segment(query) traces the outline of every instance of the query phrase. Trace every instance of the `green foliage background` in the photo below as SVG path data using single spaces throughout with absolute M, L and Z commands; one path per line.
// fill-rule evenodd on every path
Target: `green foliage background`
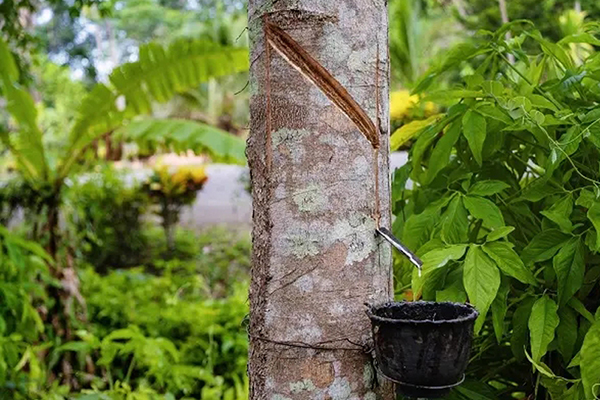
M 470 41 L 454 46 L 440 63 L 429 68 L 414 90 L 424 92 L 435 80 L 469 62 L 475 71 L 449 90 L 428 92 L 427 97 L 450 105 L 444 115 L 419 131 L 410 152 L 409 163 L 395 172 L 393 186 L 395 233 L 425 261 L 421 278 L 406 261 L 398 260 L 398 291 L 412 285 L 411 297 L 440 301 L 472 302 L 481 313 L 476 323 L 476 343 L 468 371 L 469 377 L 484 387 L 477 392 L 486 398 L 515 398 L 590 399 L 596 395 L 600 376 L 598 366 L 600 333 L 599 311 L 600 244 L 600 53 L 579 59 L 576 46 L 599 45 L 597 24 L 591 23 L 557 43 L 544 39 L 530 22 L 515 22 L 495 32 L 482 31 Z M 452 396 L 459 398 L 474 398 L 458 390 Z M 514 38 L 507 42 L 504 33 L 511 29 Z M 516 61 L 511 63 L 507 54 L 512 54 Z

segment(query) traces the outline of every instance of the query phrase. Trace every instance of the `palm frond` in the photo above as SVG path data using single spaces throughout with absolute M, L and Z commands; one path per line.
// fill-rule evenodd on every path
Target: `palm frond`
M 163 148 L 178 152 L 185 151 L 189 149 L 198 152 L 206 151 L 217 161 L 224 161 L 242 164 L 246 163 L 245 154 L 245 142 L 240 138 L 229 133 L 209 125 L 190 120 L 174 119 L 163 119 L 146 118 L 133 121 L 118 131 L 117 135 L 125 140 L 134 142 L 144 150 L 154 150 L 158 148 Z
M 248 70 L 249 65 L 247 48 L 229 47 L 206 41 L 179 39 L 166 48 L 154 42 L 141 47 L 138 61 L 124 64 L 113 71 L 107 85 L 100 84 L 83 100 L 78 119 L 71 132 L 70 145 L 59 169 L 59 177 L 64 177 L 80 154 L 98 137 L 117 128 L 128 119 L 151 111 L 152 103 L 169 101 L 175 94 L 181 93 L 213 78 Z
M 3 140 L 15 158 L 25 177 L 33 183 L 39 183 L 39 179 L 47 179 L 49 173 L 42 141 L 42 134 L 37 124 L 37 110 L 33 99 L 29 92 L 19 86 L 19 72 L 14 59 L 7 44 L 0 37 L 0 87 L 2 94 L 6 101 L 6 109 L 14 120 L 19 130 L 11 133 L 5 132 L 1 135 Z

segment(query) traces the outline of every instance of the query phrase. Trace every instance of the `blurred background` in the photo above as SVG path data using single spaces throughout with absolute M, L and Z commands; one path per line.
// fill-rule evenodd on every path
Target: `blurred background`
M 250 258 L 251 197 L 244 151 L 249 116 L 248 53 L 245 0 L 1 0 L 0 5 L 0 136 L 0 299 L 0 399 L 169 399 L 247 400 L 247 338 L 245 329 Z M 442 99 L 410 94 L 425 71 L 441 62 L 447 50 L 482 30 L 495 31 L 505 22 L 529 18 L 545 38 L 554 41 L 576 33 L 586 22 L 600 19 L 600 2 L 593 0 L 390 0 L 391 116 L 393 131 L 436 117 L 448 104 Z M 477 65 L 466 62 L 458 64 L 426 90 L 434 93 L 472 74 Z M 409 128 L 393 144 L 392 167 L 404 165 L 411 144 Z M 594 45 L 571 47 L 572 52 L 595 52 Z

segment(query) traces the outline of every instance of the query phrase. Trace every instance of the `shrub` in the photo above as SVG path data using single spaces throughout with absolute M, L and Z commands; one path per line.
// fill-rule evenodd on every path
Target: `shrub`
M 69 206 L 68 220 L 71 226 L 70 232 L 75 236 L 77 253 L 85 260 L 93 265 L 100 271 L 105 272 L 110 267 L 117 268 L 138 265 L 144 261 L 147 255 L 147 242 L 143 233 L 143 224 L 142 217 L 148 206 L 148 198 L 134 185 L 128 185 L 124 182 L 125 176 L 117 173 L 113 168 L 105 167 L 96 172 L 81 177 L 68 189 L 66 202 Z
M 569 43 L 583 42 L 599 45 L 596 26 L 590 25 L 585 32 L 567 37 L 558 43 L 549 42 L 525 23 L 516 22 L 494 33 L 482 31 L 472 42 L 461 44 L 451 50 L 441 64 L 430 69 L 416 87 L 419 92 L 425 90 L 433 80 L 467 60 L 479 67 L 457 87 L 430 96 L 455 102 L 443 116 L 421 130 L 411 151 L 409 163 L 394 174 L 393 187 L 395 221 L 393 229 L 408 247 L 414 248 L 424 261 L 423 277 L 419 277 L 405 261 L 397 261 L 398 288 L 400 292 L 412 281 L 411 297 L 429 300 L 471 301 L 481 313 L 476 325 L 477 339 L 467 375 L 481 382 L 478 395 L 487 398 L 515 398 L 590 399 L 598 395 L 600 380 L 600 289 L 597 285 L 600 272 L 600 53 L 595 53 L 578 64 L 567 51 Z M 506 42 L 504 32 L 512 28 L 514 39 Z M 516 58 L 514 65 L 507 59 L 508 52 Z M 472 398 L 459 391 L 458 398 Z
M 162 219 L 162 223 L 166 239 L 168 251 L 173 251 L 175 247 L 175 226 L 179 219 L 179 214 L 183 206 L 192 204 L 196 197 L 197 191 L 201 190 L 207 179 L 204 166 L 184 166 L 177 168 L 174 172 L 169 170 L 166 166 L 159 166 L 143 185 L 144 191 L 148 193 L 150 197 L 158 207 L 157 213 Z

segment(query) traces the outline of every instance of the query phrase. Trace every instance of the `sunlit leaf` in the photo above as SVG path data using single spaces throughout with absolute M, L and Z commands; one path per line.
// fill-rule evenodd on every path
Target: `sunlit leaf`
M 539 362 L 546 353 L 549 345 L 554 338 L 556 329 L 559 323 L 559 318 L 557 313 L 558 307 L 556 303 L 548 296 L 544 295 L 534 303 L 529 320 L 528 324 L 531 335 L 531 344 L 532 358 L 535 362 Z

